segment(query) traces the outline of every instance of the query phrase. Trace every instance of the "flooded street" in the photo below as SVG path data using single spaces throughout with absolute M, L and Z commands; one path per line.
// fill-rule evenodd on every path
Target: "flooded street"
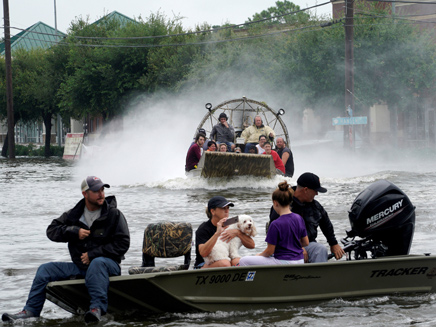
M 153 167 L 142 162 L 149 175 L 135 170 L 138 166 L 128 165 L 129 159 L 123 164 L 108 161 L 91 164 L 66 162 L 60 159 L 17 158 L 16 160 L 0 159 L 0 221 L 2 228 L 0 239 L 1 258 L 0 269 L 0 312 L 17 312 L 23 307 L 35 273 L 40 264 L 50 261 L 71 261 L 66 244 L 52 243 L 44 234 L 50 222 L 75 205 L 81 199 L 80 182 L 87 175 L 97 175 L 112 187 L 105 194 L 117 196 L 118 207 L 125 215 L 129 225 L 131 236 L 131 245 L 122 264 L 122 273 L 127 274 L 128 267 L 140 264 L 143 232 L 148 223 L 163 221 L 190 222 L 195 230 L 205 219 L 204 209 L 209 197 L 221 194 L 236 204 L 229 214 L 247 214 L 252 216 L 258 227 L 259 235 L 255 237 L 256 250 L 241 249 L 241 255 L 253 255 L 264 248 L 265 230 L 271 203 L 271 192 L 283 178 L 265 179 L 241 178 L 234 180 L 215 180 L 187 179 L 183 173 L 183 167 L 171 170 L 172 166 L 183 166 L 184 152 L 171 163 L 164 163 L 168 169 L 168 173 L 153 175 Z M 407 194 L 416 209 L 416 224 L 411 253 L 421 254 L 425 252 L 436 253 L 435 235 L 436 181 L 435 154 L 424 151 L 411 153 L 381 154 L 339 154 L 328 156 L 319 151 L 315 153 L 303 148 L 296 147 L 293 154 L 296 159 L 296 176 L 288 180 L 294 185 L 298 176 L 305 171 L 311 171 L 319 175 L 328 192 L 317 197 L 330 215 L 338 239 L 345 237 L 345 229 L 349 229 L 348 211 L 355 197 L 370 184 L 380 179 L 386 179 L 394 183 Z M 418 294 L 374 297 L 346 300 L 340 298 L 322 302 L 295 305 L 285 309 L 268 309 L 245 312 L 178 314 L 155 315 L 144 320 L 133 316 L 120 321 L 108 315 L 99 325 L 106 326 L 346 326 L 408 326 L 412 325 L 431 326 L 436 325 L 436 294 Z M 22 324 L 28 326 L 75 326 L 83 324 L 83 317 L 76 317 L 47 301 L 40 319 L 32 319 Z M 324 236 L 319 232 L 317 241 L 326 244 Z M 157 259 L 157 266 L 167 262 Z M 341 284 L 341 275 L 336 281 Z

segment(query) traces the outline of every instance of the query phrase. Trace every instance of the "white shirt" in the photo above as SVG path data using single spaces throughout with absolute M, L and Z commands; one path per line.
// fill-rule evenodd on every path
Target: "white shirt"
M 263 148 L 262 149 L 258 143 L 256 146 L 256 147 L 258 150 L 258 154 L 262 154 L 266 152 L 265 151 Z

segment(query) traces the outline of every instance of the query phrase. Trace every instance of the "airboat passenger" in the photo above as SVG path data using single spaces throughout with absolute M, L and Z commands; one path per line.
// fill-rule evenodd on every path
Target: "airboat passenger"
M 293 190 L 289 186 L 285 180 L 279 184 L 277 189 L 272 193 L 273 206 L 274 210 L 278 213 L 280 217 L 272 222 L 268 230 L 266 238 L 267 246 L 265 250 L 255 256 L 248 256 L 240 258 L 239 266 L 262 265 L 303 264 L 304 262 L 303 246 L 307 246 L 309 242 L 304 221 L 300 215 L 291 212 L 290 207 L 293 197 Z
M 260 116 L 256 116 L 254 119 L 254 124 L 251 126 L 247 128 L 242 132 L 241 137 L 244 138 L 246 145 L 245 150 L 246 148 L 245 152 L 248 153 L 248 149 L 250 145 L 254 145 L 258 144 L 259 137 L 262 135 L 266 135 L 268 137 L 272 140 L 274 139 L 275 135 L 274 131 L 268 126 L 263 125 L 263 124 L 262 120 Z
M 293 187 L 294 193 L 293 201 L 291 207 L 292 211 L 298 214 L 303 218 L 305 222 L 309 240 L 309 245 L 305 247 L 304 252 L 305 262 L 313 263 L 318 262 L 328 262 L 328 254 L 325 246 L 316 242 L 318 226 L 320 228 L 330 246 L 330 250 L 338 261 L 345 253 L 341 246 L 337 242 L 332 224 L 327 213 L 320 203 L 314 199 L 318 192 L 324 193 L 328 190 L 321 186 L 319 177 L 312 173 L 306 172 L 299 177 L 297 181 L 297 186 Z M 280 217 L 272 206 L 270 213 L 270 222 Z
M 232 126 L 227 122 L 228 118 L 226 114 L 224 112 L 219 115 L 219 123 L 214 126 L 210 134 L 210 138 L 216 140 L 219 144 L 224 143 L 226 144 L 229 150 L 229 151 L 233 151 L 235 147 L 234 141 L 235 133 L 233 126 Z
M 241 148 L 240 147 L 236 147 L 234 151 L 236 153 L 241 153 Z
M 256 146 L 252 145 L 248 147 L 248 153 L 253 154 L 258 154 L 258 150 L 257 150 Z M 246 148 L 247 150 L 247 147 Z
M 279 156 L 275 151 L 271 149 L 271 144 L 268 142 L 267 141 L 264 145 L 265 151 L 264 155 L 272 155 L 273 159 L 276 169 L 279 174 L 285 174 L 285 166 L 284 166 L 282 161 Z
M 188 150 L 186 158 L 185 171 L 189 171 L 197 168 L 197 165 L 201 157 L 203 149 L 202 148 L 204 144 L 206 138 L 204 134 L 198 133 L 196 137 L 195 142 Z
M 266 141 L 267 143 L 267 139 L 265 135 L 261 135 L 259 138 L 259 142 L 256 146 L 258 154 L 261 154 L 265 153 L 264 145 Z
M 236 258 L 230 261 L 225 259 L 216 261 L 209 265 L 205 264 L 203 257 L 207 257 L 211 252 L 219 237 L 222 241 L 230 242 L 235 237 L 239 237 L 243 245 L 252 250 L 255 246 L 254 240 L 249 236 L 243 233 L 238 229 L 225 230 L 228 228 L 222 226 L 223 223 L 229 215 L 229 207 L 233 207 L 235 205 L 222 196 L 214 196 L 208 201 L 208 205 L 206 209 L 206 214 L 209 219 L 200 225 L 196 232 L 196 258 L 194 267 L 197 268 L 228 267 L 237 265 L 240 258 Z
M 205 130 L 204 128 L 200 128 L 200 130 L 199 128 L 197 134 L 199 133 L 204 135 L 205 137 L 205 141 L 202 147 L 202 151 L 207 151 L 208 149 L 208 143 L 209 139 L 208 141 L 206 134 L 207 135 Z M 193 144 L 197 143 L 196 142 L 194 137 L 194 141 L 191 143 L 190 148 Z
M 227 152 L 228 148 L 227 150 L 227 145 L 225 143 L 221 143 L 219 146 L 219 152 Z
M 215 141 L 209 141 L 207 144 L 207 151 L 213 151 L 213 152 L 217 150 L 217 143 L 216 145 Z
M 293 177 L 294 171 L 294 164 L 292 151 L 287 147 L 283 137 L 278 137 L 276 140 L 277 152 L 282 160 L 283 163 L 285 167 L 286 172 L 285 175 L 287 177 Z

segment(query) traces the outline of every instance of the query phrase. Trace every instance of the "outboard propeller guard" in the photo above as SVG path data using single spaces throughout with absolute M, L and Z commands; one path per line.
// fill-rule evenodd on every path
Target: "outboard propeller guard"
M 347 237 L 341 241 L 344 245 L 344 251 L 349 254 L 348 258 L 349 260 L 353 250 L 355 254 L 355 259 L 363 259 L 367 257 L 367 251 L 371 252 L 372 258 L 397 255 L 408 255 L 413 237 L 415 224 L 415 208 L 405 193 L 392 183 L 386 180 L 379 180 L 369 186 L 357 196 L 353 203 L 349 212 L 349 218 L 352 229 L 347 231 Z M 355 240 L 358 235 L 361 239 Z

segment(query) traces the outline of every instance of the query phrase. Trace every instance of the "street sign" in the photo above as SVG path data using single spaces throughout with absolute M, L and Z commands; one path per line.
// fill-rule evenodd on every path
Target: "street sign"
M 333 118 L 332 120 L 332 124 L 333 126 L 338 125 L 358 125 L 367 124 L 367 117 L 365 116 L 363 117 L 341 117 Z

